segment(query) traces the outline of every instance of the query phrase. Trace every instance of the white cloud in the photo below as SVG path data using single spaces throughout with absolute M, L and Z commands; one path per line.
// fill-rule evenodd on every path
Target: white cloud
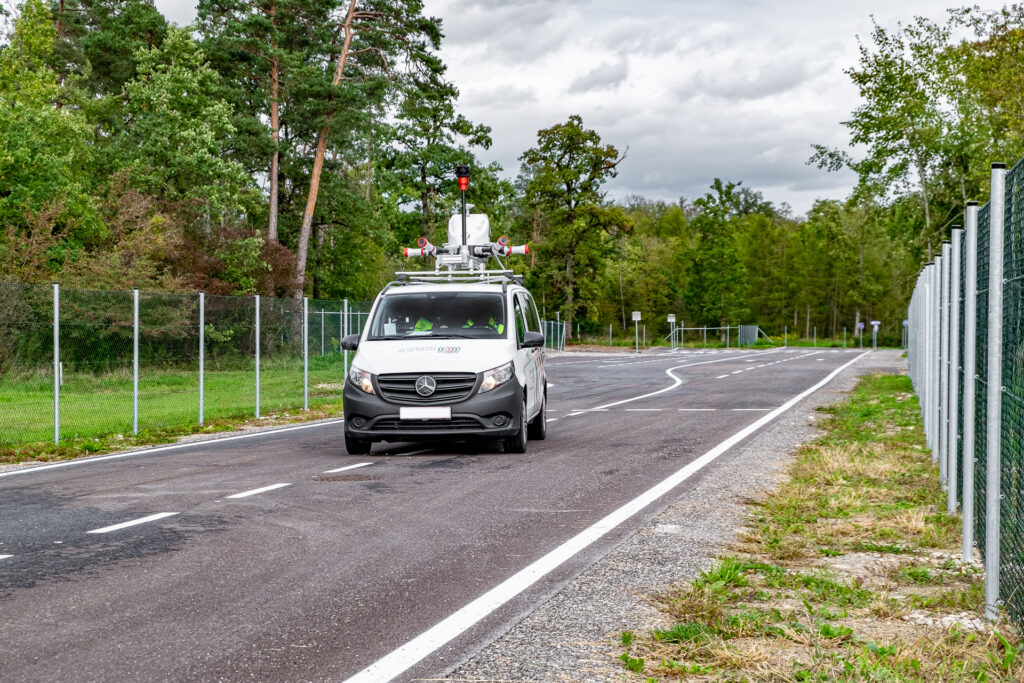
M 626 80 L 628 73 L 628 64 L 624 61 L 617 64 L 610 64 L 602 63 L 590 71 L 574 79 L 568 87 L 568 93 L 586 93 L 595 91 L 612 90 Z
M 857 62 L 857 35 L 870 35 L 872 14 L 882 26 L 909 21 L 918 14 L 941 20 L 945 11 L 932 0 L 822 2 L 818 0 L 590 0 L 425 0 L 425 14 L 441 17 L 446 36 L 441 51 L 451 79 L 461 91 L 459 110 L 473 121 L 492 126 L 494 144 L 482 157 L 500 162 L 511 176 L 519 169 L 518 157 L 536 142 L 536 132 L 577 114 L 607 142 L 630 153 L 608 188 L 615 197 L 632 193 L 669 200 L 702 195 L 716 176 L 746 183 L 775 203 L 789 202 L 798 214 L 807 212 L 816 197 L 843 198 L 855 182 L 851 174 L 828 174 L 806 164 L 813 143 L 844 147 L 849 136 L 841 124 L 857 103 L 857 93 L 843 71 Z M 164 15 L 181 25 L 189 23 L 196 13 L 190 2 L 155 0 Z

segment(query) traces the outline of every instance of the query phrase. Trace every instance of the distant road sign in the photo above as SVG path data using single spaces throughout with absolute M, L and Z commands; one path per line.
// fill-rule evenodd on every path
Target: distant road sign
M 641 319 L 641 312 L 639 311 L 633 311 L 632 314 L 632 320 L 635 321 L 640 321 Z
M 674 314 L 668 314 L 667 319 L 668 323 L 672 323 L 676 322 L 676 315 Z
M 880 325 L 880 321 L 870 321 L 872 325 L 872 326 L 877 327 Z
M 863 322 L 858 322 L 856 326 L 857 331 L 858 330 L 861 330 L 865 328 L 865 323 Z

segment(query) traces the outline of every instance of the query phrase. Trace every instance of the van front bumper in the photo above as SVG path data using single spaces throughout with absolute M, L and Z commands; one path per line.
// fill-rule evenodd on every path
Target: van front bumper
M 523 389 L 514 375 L 511 380 L 489 392 L 481 394 L 475 391 L 470 397 L 451 404 L 451 419 L 401 419 L 400 412 L 401 407 L 422 406 L 426 404 L 400 403 L 388 402 L 376 394 L 367 394 L 346 381 L 343 392 L 345 427 L 345 436 L 355 439 L 398 442 L 407 441 L 497 439 L 514 436 L 518 432 L 523 404 Z

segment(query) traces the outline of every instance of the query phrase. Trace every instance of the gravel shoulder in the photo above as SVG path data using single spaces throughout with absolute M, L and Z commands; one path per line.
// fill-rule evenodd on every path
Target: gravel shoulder
M 777 485 L 793 451 L 819 434 L 817 409 L 840 401 L 855 386 L 861 374 L 905 372 L 906 362 L 901 351 L 879 350 L 865 356 L 826 386 L 794 407 L 749 442 L 719 460 L 643 526 L 599 561 L 569 582 L 550 599 L 468 659 L 455 665 L 438 680 L 458 681 L 575 681 L 598 682 L 627 680 L 627 676 L 618 657 L 622 650 L 619 640 L 623 630 L 640 631 L 664 625 L 664 616 L 648 603 L 645 597 L 692 578 L 712 565 L 714 558 L 735 539 L 745 517 L 744 501 Z

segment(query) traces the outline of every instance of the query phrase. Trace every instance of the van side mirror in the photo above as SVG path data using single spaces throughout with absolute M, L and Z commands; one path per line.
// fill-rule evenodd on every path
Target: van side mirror
M 345 351 L 353 351 L 357 350 L 359 344 L 360 336 L 359 334 L 351 334 L 344 337 L 341 341 L 341 348 Z
M 522 344 L 522 348 L 539 348 L 544 346 L 545 338 L 543 334 L 538 332 L 526 331 L 524 335 L 524 340 Z

